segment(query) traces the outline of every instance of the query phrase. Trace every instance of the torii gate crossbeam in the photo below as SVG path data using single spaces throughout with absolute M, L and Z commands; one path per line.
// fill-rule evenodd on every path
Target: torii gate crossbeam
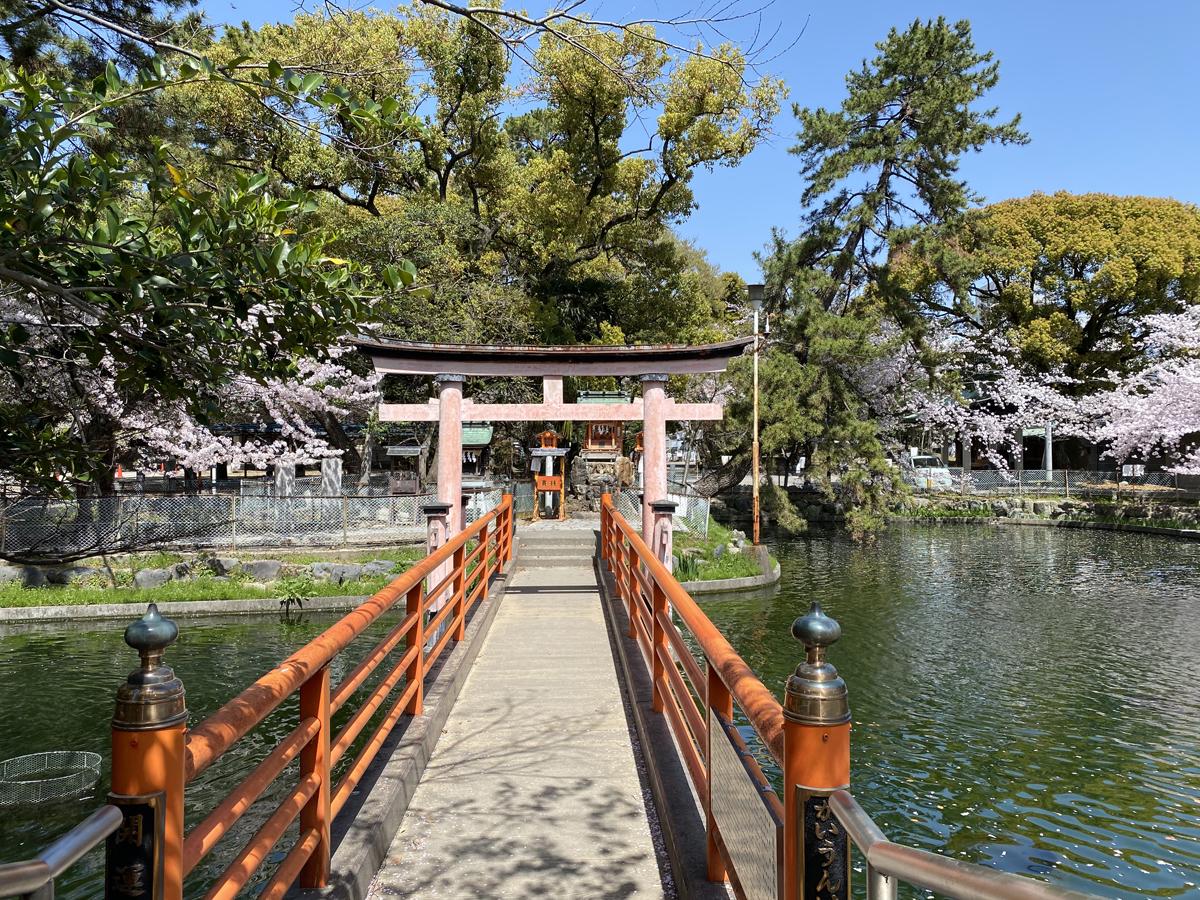
M 652 542 L 653 502 L 666 499 L 666 421 L 718 421 L 724 416 L 721 403 L 678 403 L 666 396 L 665 385 L 669 375 L 720 372 L 754 340 L 750 337 L 697 347 L 683 345 L 510 347 L 438 344 L 392 341 L 360 341 L 357 347 L 371 357 L 377 374 L 432 375 L 438 386 L 438 397 L 423 404 L 380 404 L 380 422 L 439 422 L 437 497 L 450 506 L 449 534 L 461 531 L 461 435 L 463 422 L 494 421 L 566 421 L 571 420 L 642 421 L 644 429 L 643 458 L 643 534 L 648 544 Z M 563 377 L 567 375 L 637 376 L 641 381 L 644 395 L 630 403 L 577 404 L 563 401 Z M 463 397 L 465 376 L 542 376 L 543 396 L 541 403 L 477 403 Z

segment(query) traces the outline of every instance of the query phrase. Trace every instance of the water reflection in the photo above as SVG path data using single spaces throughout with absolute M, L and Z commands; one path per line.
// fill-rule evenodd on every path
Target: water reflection
M 110 725 L 116 688 L 137 664 L 137 656 L 121 640 L 125 622 L 0 627 L 0 759 L 50 749 L 90 750 L 102 754 L 105 767 L 93 795 L 80 799 L 5 810 L 0 819 L 0 862 L 25 859 L 62 834 L 102 803 L 109 783 Z M 336 614 L 285 610 L 275 616 L 235 617 L 227 621 L 180 619 L 180 638 L 167 652 L 167 659 L 185 683 L 190 724 L 197 724 L 279 661 L 336 622 Z M 296 725 L 296 697 L 292 697 L 231 749 L 187 789 L 186 816 L 189 829 L 224 796 Z M 297 780 L 294 762 L 188 879 L 184 896 L 198 897 L 262 823 Z M 68 899 L 98 897 L 104 851 L 97 849 L 58 880 L 57 894 Z M 381 618 L 330 664 L 334 684 L 405 613 L 402 606 Z M 369 725 L 333 773 L 339 777 L 375 726 Z M 284 853 L 277 850 L 247 887 L 248 891 L 261 884 Z M 335 730 L 354 712 L 358 702 L 349 703 L 334 719 Z M 368 691 L 384 673 L 376 672 L 358 691 Z M 297 830 L 294 825 L 281 846 L 289 847 Z M 131 607 L 130 622 L 142 612 Z M 371 718 L 373 723 L 385 714 L 386 708 Z
M 1200 633 L 1200 545 L 1156 537 L 1070 530 L 969 527 L 897 527 L 872 545 L 860 545 L 821 531 L 775 547 L 785 578 L 774 595 L 706 600 L 703 607 L 769 687 L 777 690 L 803 653 L 789 635 L 790 622 L 815 598 L 843 624 L 843 638 L 830 654 L 850 686 L 853 715 L 853 780 L 860 801 L 894 839 L 1109 896 L 1196 896 L 1200 879 Z

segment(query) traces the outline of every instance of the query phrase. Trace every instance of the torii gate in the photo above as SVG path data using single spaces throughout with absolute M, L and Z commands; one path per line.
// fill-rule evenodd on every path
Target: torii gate
M 488 421 L 642 420 L 644 430 L 642 531 L 647 544 L 652 545 L 653 503 L 667 497 L 666 421 L 714 421 L 724 417 L 721 403 L 679 403 L 666 396 L 665 385 L 670 374 L 719 373 L 754 340 L 751 336 L 709 345 L 598 346 L 594 345 L 526 346 L 465 345 L 391 341 L 359 341 L 356 346 L 371 357 L 377 374 L 431 375 L 438 386 L 438 397 L 423 404 L 380 404 L 380 422 L 438 422 L 437 500 L 450 505 L 448 533 L 461 531 L 462 423 Z M 563 394 L 564 375 L 637 376 L 642 383 L 642 397 L 631 403 L 564 403 Z M 477 403 L 462 396 L 466 376 L 542 376 L 543 398 L 541 403 Z

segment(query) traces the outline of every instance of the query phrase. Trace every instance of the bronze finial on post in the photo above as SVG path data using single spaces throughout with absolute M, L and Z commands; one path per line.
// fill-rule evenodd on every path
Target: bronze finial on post
M 822 611 L 819 602 L 813 601 L 807 614 L 794 621 L 791 634 L 805 646 L 806 656 L 786 682 L 784 705 L 785 875 L 787 898 L 846 900 L 850 896 L 849 837 L 828 806 L 829 793 L 849 786 L 850 764 L 849 747 L 850 715 L 847 685 L 826 657 L 827 649 L 841 637 L 841 625 Z
M 141 663 L 118 689 L 112 727 L 112 772 L 109 802 L 122 809 L 123 825 L 108 839 L 106 854 L 105 897 L 142 898 L 149 900 L 181 900 L 183 876 L 183 798 L 185 779 L 185 733 L 187 713 L 183 683 L 164 662 L 164 651 L 178 638 L 176 623 L 162 616 L 155 604 L 150 604 L 144 617 L 125 628 L 124 641 L 139 653 Z
M 838 622 L 824 613 L 818 601 L 813 601 L 807 614 L 795 620 L 791 628 L 793 637 L 805 646 L 806 658 L 788 679 L 785 693 L 784 712 L 786 720 L 809 725 L 839 725 L 850 721 L 847 687 L 837 670 L 826 658 L 826 649 L 841 638 L 841 628 Z
M 134 730 L 167 727 L 186 720 L 185 690 L 182 683 L 171 668 L 163 663 L 165 649 L 177 640 L 178 628 L 174 622 L 160 614 L 156 604 L 151 603 L 143 617 L 127 627 L 124 633 L 125 643 L 140 654 L 141 664 L 118 689 L 112 726 L 126 730 Z

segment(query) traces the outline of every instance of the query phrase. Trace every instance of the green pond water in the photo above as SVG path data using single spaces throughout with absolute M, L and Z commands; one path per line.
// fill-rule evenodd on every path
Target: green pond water
M 815 598 L 843 624 L 843 638 L 829 654 L 848 682 L 853 713 L 853 791 L 892 839 L 1111 897 L 1200 897 L 1200 544 L 1132 534 L 970 525 L 897 527 L 866 546 L 823 531 L 772 547 L 783 566 L 783 582 L 773 593 L 704 600 L 703 607 L 768 686 L 778 691 L 803 652 L 788 634 L 791 622 Z M 121 640 L 122 622 L 0 630 L 0 760 L 41 749 L 94 750 L 107 760 L 113 693 L 137 659 Z M 180 619 L 181 637 L 167 657 L 185 682 L 193 725 L 335 619 L 325 614 L 287 625 L 277 616 L 215 620 Z M 0 808 L 0 862 L 28 857 L 102 803 L 107 770 L 90 797 L 31 808 Z M 294 706 L 282 707 L 188 789 L 188 826 L 199 820 L 295 722 Z M 269 813 L 294 773 L 257 805 L 188 884 L 187 895 L 196 898 Z M 65 898 L 100 897 L 99 852 L 75 867 L 57 886 Z M 334 682 L 393 621 L 388 617 L 352 647 Z
M 137 664 L 137 655 L 122 642 L 124 622 L 87 623 L 0 628 L 0 760 L 40 750 L 89 750 L 103 755 L 104 768 L 94 791 L 84 797 L 34 806 L 0 807 L 0 862 L 29 858 L 104 802 L 109 777 L 110 725 L 116 688 Z M 336 614 L 319 614 L 284 620 L 279 616 L 230 617 L 228 621 L 180 618 L 180 640 L 167 651 L 167 660 L 184 682 L 191 724 L 197 724 L 282 659 L 335 622 Z M 294 697 L 237 744 L 187 789 L 186 827 L 194 825 L 258 763 L 298 720 Z M 202 897 L 206 884 L 223 870 L 297 780 L 295 762 L 191 876 L 185 888 L 186 897 Z M 90 854 L 56 882 L 60 898 L 102 897 L 103 848 Z M 345 659 L 335 660 L 331 671 L 334 684 L 403 613 L 402 607 L 380 620 L 352 644 Z M 370 725 L 338 767 L 344 770 L 371 729 Z M 268 862 L 277 862 L 294 840 L 295 825 L 288 838 Z M 346 707 L 334 720 L 338 727 L 354 710 Z M 250 885 L 261 885 L 271 872 L 261 870 Z M 131 622 L 142 610 L 131 605 Z
M 852 712 L 852 791 L 891 839 L 1041 879 L 1110 897 L 1200 897 L 1200 542 L 1112 532 L 971 525 L 897 527 L 867 546 L 824 531 L 773 547 L 782 564 L 783 580 L 774 594 L 706 600 L 701 605 L 755 671 L 777 694 L 804 651 L 790 636 L 790 623 L 815 599 L 842 624 L 843 638 L 829 653 L 849 687 Z M 774 765 L 760 752 L 764 767 L 778 780 Z

